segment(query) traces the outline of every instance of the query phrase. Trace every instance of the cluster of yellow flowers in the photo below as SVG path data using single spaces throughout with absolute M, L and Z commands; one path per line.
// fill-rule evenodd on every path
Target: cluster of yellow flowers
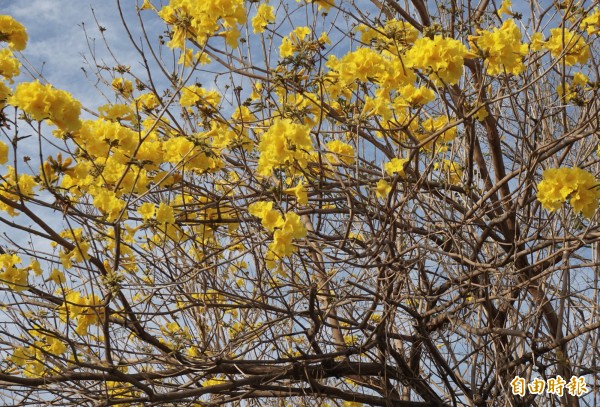
M 591 13 L 582 20 L 581 25 L 587 32 L 590 35 L 598 33 L 600 26 L 600 8 L 596 8 L 593 13 Z
M 377 49 L 383 49 L 395 53 L 412 45 L 417 39 L 419 35 L 419 31 L 407 22 L 395 19 L 391 19 L 386 21 L 383 26 L 369 27 L 365 25 L 361 25 L 357 26 L 356 30 L 361 33 L 361 42 L 368 44 L 373 43 Z
M 551 35 L 545 44 L 545 48 L 549 50 L 551 54 L 554 58 L 564 58 L 566 65 L 572 66 L 578 63 L 583 64 L 587 62 L 590 53 L 589 46 L 582 36 L 566 28 L 554 28 L 550 30 Z
M 67 352 L 67 348 L 66 344 L 56 337 L 48 333 L 48 330 L 40 328 L 30 329 L 29 333 L 35 340 L 32 344 L 26 347 L 19 346 L 14 348 L 10 361 L 22 369 L 24 375 L 28 377 L 40 377 L 53 373 L 49 368 L 50 364 L 46 363 L 47 355 L 56 356 L 60 356 Z
M 521 43 L 521 32 L 512 18 L 505 21 L 501 27 L 493 30 L 492 32 L 480 30 L 477 36 L 470 37 L 471 47 L 481 52 L 487 63 L 486 67 L 488 75 L 494 75 L 506 72 L 515 75 L 521 74 L 525 69 L 522 59 L 529 51 L 528 45 Z
M 275 21 L 275 16 L 273 11 L 273 7 L 266 4 L 262 4 L 258 7 L 256 15 L 252 19 L 252 24 L 254 33 L 261 33 L 265 31 L 265 27 L 269 24 Z
M 351 165 L 355 163 L 355 155 L 354 148 L 350 145 L 339 140 L 334 140 L 327 143 L 326 146 L 327 150 L 331 152 L 331 153 L 327 155 L 329 162 L 335 164 L 341 162 L 348 165 Z
M 186 39 L 194 40 L 199 46 L 203 46 L 210 37 L 216 34 L 222 26 L 225 30 L 218 34 L 224 36 L 227 44 L 233 48 L 237 47 L 237 41 L 240 35 L 237 25 L 246 23 L 247 14 L 243 0 L 214 0 L 206 1 L 184 0 L 170 0 L 169 4 L 163 7 L 157 14 L 173 28 L 172 38 L 168 45 L 173 48 L 185 48 Z
M 291 57 L 295 52 L 299 50 L 301 45 L 310 34 L 311 36 L 312 30 L 308 27 L 301 26 L 296 28 L 287 36 L 282 39 L 282 43 L 279 49 L 281 58 Z
M 456 84 L 462 75 L 465 56 L 467 55 L 467 49 L 461 42 L 452 38 L 445 38 L 437 34 L 433 39 L 427 37 L 423 37 L 416 40 L 413 46 L 406 54 L 410 66 L 416 69 L 420 69 L 426 72 L 431 72 L 432 78 L 438 83 L 442 81 L 449 84 Z
M 0 254 L 0 276 L 0 282 L 7 285 L 12 290 L 19 292 L 28 288 L 28 272 L 27 268 L 20 268 L 16 266 L 22 261 L 16 254 Z
M 17 85 L 13 95 L 8 100 L 9 104 L 19 108 L 26 113 L 34 120 L 41 121 L 45 119 L 50 119 L 53 124 L 65 131 L 73 131 L 78 130 L 81 126 L 81 122 L 79 118 L 81 110 L 81 106 L 80 102 L 74 99 L 71 94 L 65 91 L 56 89 L 49 84 L 43 85 L 38 80 Z
M 297 248 L 293 244 L 293 239 L 299 239 L 306 236 L 307 231 L 299 216 L 293 212 L 287 212 L 284 217 L 276 210 L 272 209 L 273 202 L 260 201 L 249 205 L 248 209 L 249 213 L 261 219 L 261 224 L 268 230 L 273 233 L 273 241 L 269 246 L 269 251 L 266 256 L 266 260 L 268 268 L 274 268 L 277 261 L 296 252 Z
M 21 51 L 25 49 L 28 38 L 26 31 L 23 25 L 16 21 L 13 17 L 6 15 L 0 15 L 0 42 L 4 42 L 8 43 L 9 48 L 0 48 L 0 110 L 4 107 L 12 92 L 5 82 L 13 83 L 13 78 L 19 75 L 21 65 L 18 59 L 14 55 L 12 51 Z M 8 156 L 8 150 L 7 145 L 0 141 L 0 164 L 6 163 Z
M 17 22 L 13 17 L 6 15 L 0 15 L 0 41 L 8 42 L 11 49 L 18 51 L 24 50 L 28 40 L 28 36 L 24 27 L 21 23 Z
M 328 75 L 329 81 L 327 89 L 332 98 L 337 98 L 340 94 L 347 98 L 351 95 L 350 91 L 356 89 L 356 81 L 376 83 L 381 89 L 381 95 L 413 83 L 416 79 L 414 72 L 407 66 L 404 58 L 390 53 L 384 54 L 370 48 L 363 47 L 346 54 L 340 59 L 334 56 L 330 56 L 326 65 L 331 71 Z
M 292 165 L 297 162 L 300 167 L 306 167 L 310 159 L 310 155 L 313 151 L 312 141 L 310 135 L 310 127 L 292 122 L 290 119 L 276 119 L 267 131 L 261 135 L 259 145 L 260 156 L 258 163 L 257 174 L 268 177 L 277 166 L 286 165 Z
M 181 92 L 180 101 L 180 105 L 183 107 L 190 108 L 197 105 L 204 105 L 209 106 L 216 109 L 219 104 L 221 99 L 221 95 L 217 91 L 213 90 L 207 90 L 204 88 L 194 85 L 182 88 Z
M 0 49 L 0 76 L 12 83 L 14 78 L 20 74 L 20 63 L 11 50 L 7 48 L 2 48 L 4 49 Z
M 99 325 L 103 323 L 105 316 L 105 309 L 102 301 L 98 295 L 92 293 L 82 298 L 81 293 L 75 291 L 70 291 L 65 296 L 65 300 L 63 304 L 59 309 L 59 314 L 62 321 L 67 322 L 75 319 L 77 323 L 76 333 L 80 335 L 86 335 L 90 325 Z
M 567 199 L 577 214 L 581 213 L 586 217 L 591 217 L 594 213 L 598 206 L 598 200 L 600 197 L 600 191 L 599 184 L 593 175 L 587 171 L 576 167 L 574 168 L 556 168 L 548 169 L 543 172 L 543 179 L 538 185 L 537 199 L 541 202 L 543 207 L 549 211 L 553 211 L 559 208 Z

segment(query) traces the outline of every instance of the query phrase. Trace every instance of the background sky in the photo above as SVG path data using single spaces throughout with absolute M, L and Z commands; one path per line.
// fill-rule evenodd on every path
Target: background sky
M 107 58 L 108 54 L 102 41 L 97 25 L 94 20 L 94 14 L 102 26 L 106 28 L 105 35 L 114 52 L 126 61 L 129 53 L 133 59 L 131 46 L 121 23 L 116 0 L 32 0 L 26 1 L 0 0 L 0 14 L 9 14 L 26 27 L 29 37 L 27 48 L 23 52 L 23 57 L 51 83 L 56 87 L 70 92 L 86 106 L 93 107 L 106 102 L 98 99 L 98 93 L 94 88 L 94 84 L 86 79 L 81 68 L 85 65 L 84 56 L 89 57 L 90 53 L 84 31 L 85 26 L 90 43 L 95 45 L 95 49 L 100 57 Z M 125 16 L 130 22 L 135 20 L 135 0 L 122 0 L 122 5 Z M 20 79 L 31 80 L 23 68 L 23 73 Z

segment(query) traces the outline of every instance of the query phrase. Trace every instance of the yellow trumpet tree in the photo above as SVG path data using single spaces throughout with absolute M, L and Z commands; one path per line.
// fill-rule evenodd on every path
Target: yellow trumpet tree
M 28 57 L 26 27 L 9 15 L 0 15 L 0 394 L 4 405 L 173 405 L 442 406 L 593 405 L 598 378 L 600 235 L 598 210 L 600 109 L 597 48 L 600 31 L 600 8 L 592 1 L 550 1 L 511 5 L 509 1 L 284 0 L 116 1 L 124 25 L 137 59 L 92 66 L 104 104 L 83 107 L 68 89 L 58 89 L 41 77 L 27 77 L 21 66 Z

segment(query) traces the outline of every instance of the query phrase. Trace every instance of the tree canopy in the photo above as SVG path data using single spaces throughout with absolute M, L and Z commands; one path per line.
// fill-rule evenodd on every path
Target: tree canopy
M 125 2 L 115 2 L 135 60 L 121 60 L 106 40 L 108 58 L 97 58 L 92 46 L 84 69 L 103 102 L 85 108 L 69 89 L 57 89 L 29 63 L 27 28 L 10 16 L 0 15 L 0 392 L 4 405 L 133 405 L 508 406 L 543 404 L 573 406 L 597 404 L 600 253 L 599 203 L 600 59 L 596 59 L 600 29 L 600 8 L 593 1 L 511 1 L 281 0 L 184 0 Z M 110 28 L 98 25 L 95 35 L 102 39 Z

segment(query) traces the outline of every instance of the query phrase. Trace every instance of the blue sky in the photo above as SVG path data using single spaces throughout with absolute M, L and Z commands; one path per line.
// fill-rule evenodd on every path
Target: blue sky
M 128 41 L 123 41 L 124 33 L 116 5 L 116 1 L 110 0 L 34 0 L 24 1 L 0 0 L 0 13 L 11 15 L 25 26 L 29 35 L 28 45 L 23 55 L 36 69 L 43 73 L 44 77 L 56 87 L 69 91 L 86 106 L 93 107 L 98 96 L 92 84 L 86 80 L 81 69 L 84 64 L 83 56 L 90 55 L 82 25 L 86 28 L 89 37 L 96 38 L 96 49 L 102 57 L 106 52 L 92 13 L 93 9 L 100 24 L 108 29 L 104 31 L 109 43 L 118 55 L 126 58 L 131 49 Z M 135 0 L 125 0 L 121 2 L 128 17 L 135 17 Z M 21 78 L 29 80 L 26 73 Z

